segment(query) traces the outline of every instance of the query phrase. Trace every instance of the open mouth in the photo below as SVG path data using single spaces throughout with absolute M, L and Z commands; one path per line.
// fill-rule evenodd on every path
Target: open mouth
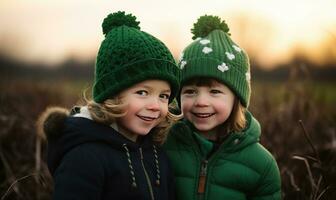
M 154 117 L 144 116 L 140 116 L 138 115 L 139 118 L 145 121 L 150 122 L 155 120 L 159 118 L 158 117 Z
M 208 118 L 214 115 L 216 113 L 191 113 L 194 115 L 199 118 Z

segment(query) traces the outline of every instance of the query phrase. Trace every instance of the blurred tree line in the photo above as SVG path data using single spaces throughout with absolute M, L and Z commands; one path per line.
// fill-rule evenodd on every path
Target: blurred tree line
M 64 62 L 57 65 L 51 66 L 44 64 L 33 64 L 15 60 L 8 57 L 2 56 L 0 54 L 0 76 L 6 78 L 30 78 L 42 80 L 71 79 L 69 80 L 90 80 L 93 78 L 94 70 L 94 60 L 83 62 L 78 61 L 74 59 L 69 59 Z M 267 69 L 255 62 L 251 61 L 251 72 L 253 75 L 253 79 L 257 80 L 274 81 L 285 81 L 289 77 L 293 67 L 300 67 L 300 73 L 305 72 L 302 74 L 297 74 L 295 78 L 307 78 L 307 76 L 314 81 L 336 81 L 336 62 L 331 62 L 322 66 L 319 66 L 302 57 L 296 57 L 289 63 L 282 64 L 274 67 L 271 69 Z

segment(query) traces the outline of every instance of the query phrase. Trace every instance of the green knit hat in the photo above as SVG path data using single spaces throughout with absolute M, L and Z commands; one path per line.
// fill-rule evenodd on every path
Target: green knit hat
M 181 85 L 182 85 L 192 78 L 200 77 L 213 78 L 223 83 L 231 89 L 237 96 L 245 107 L 248 107 L 251 92 L 250 87 L 250 65 L 248 56 L 242 48 L 241 48 L 230 38 L 229 29 L 226 23 L 216 16 L 209 16 L 205 15 L 200 17 L 191 30 L 194 35 L 193 37 L 194 41 L 184 49 L 180 60 L 179 65 L 182 70 L 181 75 Z
M 93 98 L 95 102 L 100 103 L 114 96 L 133 85 L 146 80 L 153 79 L 165 80 L 171 85 L 171 94 L 170 101 L 175 97 L 179 87 L 179 70 L 170 51 L 161 41 L 149 34 L 140 30 L 139 23 L 131 14 L 125 15 L 125 12 L 120 11 L 108 15 L 104 20 L 102 24 L 103 31 L 105 38 L 102 42 L 96 59 L 95 72 L 95 77 L 93 89 Z

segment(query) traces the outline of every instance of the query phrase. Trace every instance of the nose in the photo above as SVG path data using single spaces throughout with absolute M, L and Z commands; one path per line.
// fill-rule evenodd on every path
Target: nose
M 158 98 L 153 98 L 155 97 L 151 98 L 150 98 L 148 103 L 147 105 L 147 109 L 154 111 L 159 111 L 160 109 L 160 103 Z
M 197 95 L 197 96 L 194 103 L 196 107 L 197 106 L 200 107 L 204 107 L 209 106 L 209 102 L 207 97 L 205 96 L 207 95 L 201 94 Z

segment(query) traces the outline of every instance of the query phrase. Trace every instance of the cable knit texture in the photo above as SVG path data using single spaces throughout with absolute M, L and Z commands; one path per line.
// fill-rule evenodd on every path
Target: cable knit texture
M 95 80 L 93 90 L 93 96 L 95 101 L 100 103 L 107 99 L 116 95 L 123 90 L 139 82 L 150 79 L 158 79 L 168 81 L 171 87 L 172 93 L 170 101 L 175 97 L 179 87 L 179 70 L 170 51 L 160 40 L 149 34 L 140 30 L 139 23 L 135 21 L 135 17 L 131 15 L 126 15 L 123 11 L 108 15 L 104 20 L 103 25 L 103 31 L 105 38 L 102 42 L 96 59 L 95 76 Z
M 179 65 L 182 70 L 181 75 L 181 86 L 187 81 L 193 78 L 205 77 L 206 78 L 213 78 L 227 85 L 239 98 L 242 104 L 248 108 L 251 90 L 250 87 L 250 65 L 247 53 L 232 40 L 230 36 L 228 27 L 224 21 L 220 22 L 220 18 L 213 16 L 208 16 L 206 15 L 199 18 L 192 31 L 196 34 L 193 38 L 196 36 L 202 36 L 196 38 L 193 42 L 184 49 L 179 62 Z

